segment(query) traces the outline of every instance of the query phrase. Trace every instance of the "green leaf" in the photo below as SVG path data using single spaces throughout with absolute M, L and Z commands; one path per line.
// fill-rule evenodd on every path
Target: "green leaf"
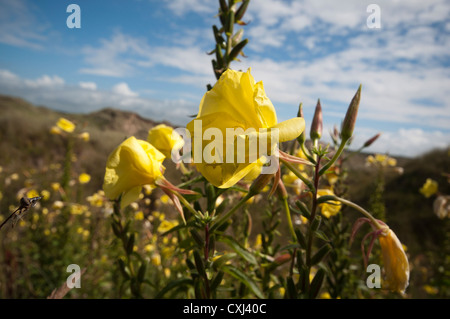
M 218 286 L 219 286 L 222 281 L 224 274 L 224 272 L 223 271 L 219 271 L 212 281 L 211 284 L 211 291 L 212 291 L 216 290 Z
M 221 269 L 245 285 L 254 293 L 257 298 L 264 299 L 265 297 L 261 290 L 259 288 L 253 280 L 240 270 L 232 266 L 226 266 Z
M 248 39 L 244 39 L 235 46 L 230 53 L 230 56 L 229 61 L 231 61 L 237 57 L 237 56 L 242 50 L 248 42 L 249 41 Z
M 326 244 L 320 248 L 314 255 L 311 259 L 311 265 L 314 265 L 318 263 L 330 252 L 331 248 L 329 244 Z
M 297 228 L 296 230 L 295 228 L 295 232 L 297 239 L 298 242 L 301 247 L 301 248 L 306 249 L 306 245 L 307 247 L 306 241 L 301 231 Z
M 166 293 L 175 288 L 181 286 L 192 285 L 193 283 L 192 279 L 186 278 L 181 278 L 170 282 L 153 298 L 158 299 L 159 299 L 163 297 Z
M 226 253 L 215 260 L 211 263 L 211 267 L 215 270 L 219 270 L 230 260 L 236 257 L 238 255 L 235 253 Z
M 300 201 L 296 201 L 296 205 L 300 210 L 302 215 L 309 220 L 311 218 L 311 214 L 308 209 L 304 203 Z
M 195 229 L 191 229 L 190 232 L 191 235 L 194 240 L 198 245 L 200 247 L 204 247 L 204 243 L 205 244 L 204 240 L 200 235 Z
M 312 279 L 309 295 L 309 297 L 313 299 L 316 298 L 316 297 L 319 292 L 322 285 L 325 274 L 325 270 L 321 268 L 320 268 L 315 275 L 313 281 Z
M 227 236 L 221 236 L 219 240 L 223 242 L 226 244 L 231 248 L 240 256 L 248 262 L 254 265 L 257 265 L 257 261 L 254 255 L 248 251 L 232 238 Z
M 126 251 L 128 255 L 131 255 L 133 251 L 135 240 L 135 233 L 133 233 L 129 236 L 126 247 Z
M 145 262 L 141 264 L 139 269 L 138 272 L 138 277 L 137 277 L 139 282 L 143 282 L 145 278 L 145 276 L 147 264 Z
M 329 238 L 328 237 L 323 231 L 317 230 L 315 232 L 316 237 L 317 237 L 324 241 L 329 242 L 330 242 Z
M 196 250 L 193 251 L 194 256 L 194 260 L 195 262 L 196 268 L 200 276 L 205 277 L 206 275 L 204 264 L 199 252 Z
M 288 294 L 288 298 L 292 299 L 296 299 L 297 297 L 297 289 L 293 280 L 292 277 L 288 277 L 287 280 L 287 288 L 286 293 Z
M 322 204 L 328 201 L 336 201 L 336 197 L 333 195 L 323 195 L 325 196 L 320 196 L 317 200 L 317 205 Z M 332 204 L 334 203 L 329 203 Z

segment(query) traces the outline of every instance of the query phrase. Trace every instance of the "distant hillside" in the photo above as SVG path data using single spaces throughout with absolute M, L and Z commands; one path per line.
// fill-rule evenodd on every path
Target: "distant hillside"
M 107 108 L 97 112 L 86 114 L 68 114 L 51 110 L 42 106 L 35 106 L 23 99 L 0 95 L 0 164 L 3 168 L 3 174 L 20 173 L 21 183 L 29 174 L 29 169 L 35 169 L 45 174 L 46 183 L 37 186 L 41 189 L 48 188 L 50 182 L 58 181 L 59 175 L 55 172 L 49 172 L 49 165 L 63 163 L 65 154 L 65 139 L 60 136 L 50 134 L 50 128 L 55 125 L 59 117 L 64 117 L 74 122 L 77 126 L 77 132 L 90 132 L 90 142 L 76 141 L 74 146 L 77 159 L 73 164 L 75 173 L 88 172 L 92 177 L 91 181 L 87 186 L 87 191 L 95 191 L 101 188 L 106 160 L 113 149 L 128 137 L 133 135 L 141 139 L 146 139 L 149 129 L 161 123 L 148 119 L 143 118 L 135 113 Z M 16 187 L 11 187 L 4 190 L 4 198 L 14 195 L 22 184 L 18 181 Z M 170 123 L 162 122 L 169 125 Z

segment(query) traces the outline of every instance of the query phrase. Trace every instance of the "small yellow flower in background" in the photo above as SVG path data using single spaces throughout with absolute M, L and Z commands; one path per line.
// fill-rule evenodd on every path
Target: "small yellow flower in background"
M 396 166 L 397 164 L 397 160 L 394 158 L 390 158 L 390 156 L 387 160 L 387 165 L 392 166 Z
M 1 165 L 0 167 L 0 173 L 4 172 L 3 171 L 3 167 Z
M 144 246 L 144 251 L 147 252 L 151 252 L 155 250 L 155 245 L 151 244 L 146 244 L 148 245 Z
M 437 288 L 430 285 L 424 285 L 423 287 L 427 294 L 435 295 L 438 294 L 439 290 Z
M 155 181 L 163 176 L 164 167 L 162 164 L 165 156 L 149 143 L 145 141 L 139 140 L 132 136 L 119 145 L 110 155 L 107 162 L 104 180 L 103 189 L 108 198 L 113 200 L 122 195 L 121 204 L 122 208 L 139 198 L 143 185 L 149 184 L 154 185 Z
M 161 264 L 161 257 L 158 253 L 154 253 L 151 258 L 151 263 L 156 266 L 160 266 Z
M 57 201 L 53 202 L 52 208 L 55 209 L 62 209 L 64 207 L 64 203 L 61 201 Z
M 434 180 L 428 177 L 425 183 L 420 189 L 419 191 L 427 198 L 428 198 L 437 193 L 438 189 L 438 183 Z
M 77 233 L 80 234 L 82 234 L 84 230 L 82 227 L 78 227 L 77 229 Z
M 379 162 L 380 163 L 384 163 L 386 161 L 387 157 L 387 155 L 380 154 L 376 154 L 375 157 L 375 161 Z
M 340 211 L 341 207 L 342 204 L 338 201 L 326 201 L 328 202 L 319 205 L 319 209 L 320 207 L 322 215 L 328 218 L 335 215 Z M 317 191 L 318 197 L 319 197 L 327 195 L 335 195 L 333 191 L 330 189 L 320 189 Z
M 3 196 L 2 192 L 0 190 L 0 200 L 2 200 Z
M 14 173 L 10 175 L 10 179 L 15 181 L 19 179 L 19 175 L 16 173 Z
M 170 220 L 163 220 L 159 226 L 157 231 L 160 233 L 163 233 L 169 230 L 178 225 L 178 221 L 174 220 L 168 221 Z
M 160 201 L 164 204 L 167 204 L 168 203 L 170 199 L 168 195 L 164 194 L 160 197 Z
M 393 291 L 403 293 L 409 284 L 409 265 L 407 257 L 402 245 L 395 233 L 391 229 L 387 228 L 378 238 L 381 246 L 382 256 L 385 272 L 385 280 L 382 287 Z
M 42 190 L 40 195 L 41 195 L 43 200 L 46 201 L 50 198 L 51 195 L 49 191 L 47 190 Z
M 78 135 L 78 137 L 82 140 L 86 142 L 88 142 L 90 139 L 90 134 L 88 132 L 84 132 Z
M 63 132 L 62 131 L 59 127 L 55 126 L 52 126 L 50 130 L 50 133 L 54 135 L 59 135 Z
M 69 120 L 64 118 L 60 118 L 57 123 L 57 127 L 64 131 L 68 133 L 72 133 L 75 129 L 75 124 Z
M 134 218 L 139 221 L 144 219 L 144 215 L 143 211 L 138 211 L 137 213 L 136 211 Z
M 168 268 L 164 268 L 164 274 L 166 278 L 169 278 L 171 273 L 170 269 Z
M 89 195 L 86 199 L 92 207 L 102 207 L 104 203 L 104 199 L 102 195 L 103 191 L 99 191 L 90 196 Z
M 331 299 L 331 295 L 327 292 L 322 292 L 324 293 L 321 293 L 319 298 L 322 299 Z
M 49 229 L 45 229 L 44 231 L 44 235 L 47 236 L 49 236 L 51 233 Z
M 259 175 L 264 164 L 263 154 L 253 162 L 248 161 L 250 153 L 249 143 L 245 143 L 245 151 L 246 163 L 239 163 L 237 159 L 238 155 L 234 151 L 234 157 L 230 164 L 226 159 L 226 146 L 230 144 L 226 133 L 226 129 L 240 129 L 244 132 L 251 128 L 258 139 L 262 135 L 259 129 L 269 129 L 274 128 L 279 129 L 279 142 L 292 140 L 301 134 L 305 126 L 303 118 L 295 118 L 278 123 L 274 106 L 266 95 L 262 82 L 256 83 L 248 68 L 248 72 L 241 72 L 228 69 L 222 75 L 212 89 L 205 94 L 201 100 L 197 117 L 186 125 L 191 134 L 193 145 L 194 162 L 197 169 L 209 182 L 220 188 L 228 188 L 234 185 L 240 180 L 246 177 L 251 180 Z M 203 133 L 211 127 L 220 130 L 223 138 L 222 149 L 215 148 L 215 158 L 196 158 L 196 149 L 201 149 L 202 155 L 211 142 L 203 140 Z M 193 129 L 200 123 L 195 121 L 201 121 L 202 126 L 201 131 L 197 132 Z M 244 133 L 238 138 L 249 138 L 249 134 Z M 222 163 L 214 159 L 218 158 L 223 159 Z M 201 141 L 201 145 L 196 145 L 197 141 Z M 234 141 L 239 137 L 234 136 Z M 273 151 L 268 148 L 269 152 Z
M 51 187 L 54 192 L 55 190 L 55 192 L 60 190 L 61 186 L 59 183 L 55 182 L 53 183 L 51 183 Z
M 184 145 L 184 141 L 182 137 L 178 133 L 174 132 L 173 128 L 164 124 L 161 124 L 156 126 L 149 130 L 148 135 L 147 141 L 155 147 L 168 158 L 171 158 L 171 152 L 173 148 L 177 150 L 181 149 Z
M 29 190 L 26 194 L 26 195 L 28 198 L 39 197 L 40 195 L 38 191 L 34 189 Z
M 91 178 L 92 177 L 88 174 L 86 173 L 82 173 L 80 174 L 78 179 L 80 184 L 85 184 L 90 182 Z
M 86 212 L 87 212 L 88 209 L 87 208 L 85 205 L 77 204 L 73 204 L 71 205 L 70 206 L 70 214 L 75 215 L 81 215 Z

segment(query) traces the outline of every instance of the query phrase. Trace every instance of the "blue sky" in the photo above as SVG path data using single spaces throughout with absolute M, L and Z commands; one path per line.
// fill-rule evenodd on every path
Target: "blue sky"
M 353 146 L 357 147 L 376 133 L 382 132 L 381 138 L 367 151 L 414 156 L 436 147 L 443 148 L 450 144 L 450 4 L 447 0 L 409 1 L 318 0 L 302 1 L 252 0 L 245 18 L 244 35 L 250 41 L 244 52 L 247 57 L 233 63 L 232 68 L 245 70 L 250 66 L 256 81 L 263 81 L 268 96 L 276 107 L 279 122 L 295 116 L 299 102 L 303 102 L 308 131 L 316 100 L 320 98 L 324 113 L 324 139 L 329 142 L 328 133 L 335 124 L 339 126 L 349 103 L 359 85 L 363 86 L 359 116 Z M 178 126 L 184 126 L 190 119 L 188 115 L 196 113 L 207 84 L 215 82 L 211 65 L 211 56 L 205 54 L 214 47 L 212 24 L 219 24 L 217 14 L 218 0 L 130 0 L 126 1 L 50 0 L 0 0 L 0 93 L 23 97 L 31 102 L 67 112 L 90 112 L 106 107 L 113 107 L 136 112 L 156 120 L 168 120 Z M 70 29 L 66 27 L 67 5 L 77 3 L 81 9 L 81 29 Z M 367 25 L 367 6 L 374 2 L 380 7 L 381 29 L 370 29 Z

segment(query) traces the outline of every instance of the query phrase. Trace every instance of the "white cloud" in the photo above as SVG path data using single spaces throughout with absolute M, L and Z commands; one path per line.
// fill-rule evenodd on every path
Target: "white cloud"
M 174 46 L 150 46 L 145 38 L 138 38 L 119 32 L 115 32 L 110 39 L 100 39 L 100 45 L 96 47 L 88 46 L 83 48 L 82 52 L 85 57 L 85 62 L 90 66 L 80 69 L 81 73 L 115 77 L 119 77 L 135 75 L 140 68 L 149 68 L 157 66 L 161 66 L 174 68 L 194 74 L 206 74 L 211 73 L 210 58 L 205 51 L 197 46 L 195 41 Z
M 198 105 L 177 98 L 172 100 L 158 100 L 139 97 L 137 93 L 132 91 L 126 83 L 122 82 L 115 86 L 110 90 L 106 90 L 92 89 L 94 83 L 88 82 L 83 83 L 91 83 L 87 85 L 69 85 L 61 78 L 57 76 L 43 76 L 35 80 L 21 78 L 15 74 L 7 70 L 0 69 L 0 94 L 5 94 L 15 96 L 19 96 L 35 104 L 42 105 L 61 111 L 70 112 L 86 113 L 96 111 L 105 107 L 111 107 L 129 111 L 135 112 L 143 116 L 157 121 L 166 120 L 170 121 L 174 125 L 184 125 L 190 120 L 189 115 L 194 114 L 197 110 Z
M 444 149 L 450 147 L 450 134 L 439 131 L 425 131 L 419 128 L 401 128 L 394 131 L 382 132 L 381 136 L 370 146 L 363 151 L 378 153 L 386 153 L 395 156 L 402 156 L 411 157 L 423 154 L 434 149 Z M 352 144 L 354 149 L 358 148 L 366 141 L 377 133 L 377 132 L 365 128 L 355 130 L 355 139 Z
M 97 84 L 94 82 L 86 82 L 80 81 L 79 84 L 80 87 L 84 89 L 95 90 L 97 89 Z
M 127 83 L 123 82 L 121 82 L 114 86 L 113 85 L 112 92 L 118 94 L 130 97 L 137 97 L 138 95 L 138 93 L 132 91 L 129 87 Z
M 174 14 L 178 16 L 182 16 L 191 12 L 194 12 L 198 14 L 212 14 L 217 12 L 217 5 L 218 5 L 217 1 L 205 0 L 164 0 L 167 6 Z
M 44 18 L 36 18 L 34 11 L 38 11 L 34 3 L 27 3 L 21 0 L 10 1 L 6 0 L 0 0 L 0 43 L 4 43 L 9 45 L 34 49 L 42 49 L 47 39 L 49 25 Z

